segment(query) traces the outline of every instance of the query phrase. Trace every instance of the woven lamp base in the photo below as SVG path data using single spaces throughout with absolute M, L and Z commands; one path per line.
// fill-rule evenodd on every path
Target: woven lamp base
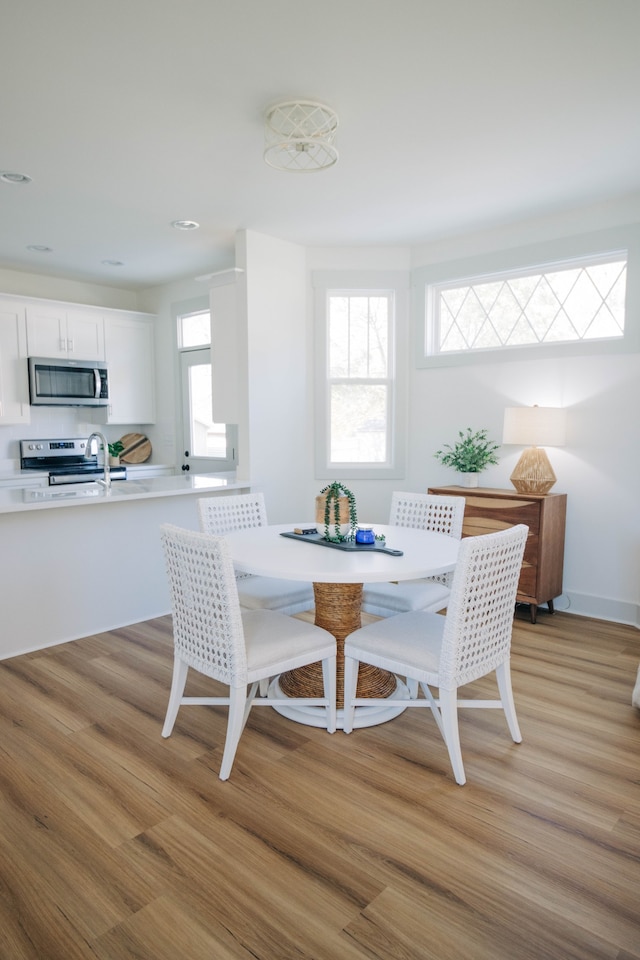
M 530 447 L 523 452 L 510 478 L 514 487 L 519 493 L 543 495 L 549 492 L 557 480 L 546 453 L 544 449 L 539 447 Z

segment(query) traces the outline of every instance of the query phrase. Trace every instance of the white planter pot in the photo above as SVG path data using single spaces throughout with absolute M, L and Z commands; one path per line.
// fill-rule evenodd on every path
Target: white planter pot
M 479 483 L 479 478 L 480 474 L 476 472 L 469 473 L 459 473 L 460 481 L 460 485 L 470 488 L 474 487 L 478 487 Z
M 339 533 L 343 536 L 348 536 L 351 530 L 349 501 L 346 496 L 339 496 Z M 315 504 L 316 511 L 315 516 L 317 526 L 319 531 L 324 535 L 324 523 L 326 495 L 320 495 L 316 497 Z M 330 537 L 334 537 L 336 533 L 335 522 L 334 501 L 330 505 L 330 516 L 329 531 Z

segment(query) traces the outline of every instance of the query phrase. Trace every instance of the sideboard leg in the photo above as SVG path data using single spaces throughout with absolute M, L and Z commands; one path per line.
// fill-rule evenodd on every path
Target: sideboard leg
M 536 623 L 538 605 L 531 603 L 530 606 L 530 620 L 532 624 Z
M 550 614 L 554 614 L 554 603 L 553 599 L 551 599 L 547 601 L 547 603 L 548 609 Z

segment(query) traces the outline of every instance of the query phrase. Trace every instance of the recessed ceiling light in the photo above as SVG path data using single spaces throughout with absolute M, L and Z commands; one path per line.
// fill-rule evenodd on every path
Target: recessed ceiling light
M 116 267 L 123 266 L 125 262 L 119 260 L 111 259 L 105 259 L 100 262 L 104 265 Z
M 0 180 L 6 183 L 15 184 L 23 184 L 31 182 L 32 178 L 25 174 L 8 171 L 2 171 L 0 174 Z
M 52 252 L 52 248 L 48 246 L 44 245 L 36 244 L 31 244 L 33 245 L 28 245 L 26 249 L 32 252 L 47 253 Z
M 193 230 L 199 228 L 200 224 L 194 221 L 188 220 L 176 220 L 171 222 L 171 226 L 177 229 L 182 230 Z

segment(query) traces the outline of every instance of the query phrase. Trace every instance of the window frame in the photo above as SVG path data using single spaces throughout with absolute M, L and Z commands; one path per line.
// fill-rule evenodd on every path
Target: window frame
M 406 446 L 406 370 L 409 275 L 398 271 L 317 271 L 312 274 L 315 308 L 315 356 L 315 475 L 317 479 L 326 480 L 402 478 L 405 474 Z M 330 461 L 330 417 L 331 387 L 333 383 L 344 381 L 342 377 L 330 377 L 328 360 L 329 324 L 328 304 L 330 295 L 361 296 L 390 295 L 392 313 L 390 319 L 389 344 L 389 368 L 386 378 L 374 377 L 371 382 L 384 380 L 389 386 L 389 435 L 387 439 L 388 458 L 384 463 L 334 462 Z M 362 382 L 361 378 L 347 378 L 352 382 Z
M 640 224 L 628 227 L 618 228 L 475 256 L 462 260 L 434 264 L 414 270 L 412 278 L 414 294 L 413 302 L 416 340 L 415 345 L 415 360 L 417 368 L 431 368 L 472 365 L 571 356 L 640 352 Z M 428 301 L 432 291 L 446 284 L 481 282 L 510 275 L 549 271 L 556 267 L 607 259 L 615 255 L 625 256 L 627 260 L 625 323 L 623 337 L 523 345 L 509 345 L 499 348 L 431 354 L 427 353 L 430 334 L 428 319 Z
M 181 311 L 177 312 L 176 316 L 177 324 L 177 347 L 179 351 L 194 349 L 199 349 L 205 347 L 211 347 L 212 340 L 211 331 L 211 311 L 209 305 L 201 309 Z M 184 332 L 183 319 L 196 316 L 208 316 L 209 335 L 207 340 L 195 343 L 188 344 L 184 342 Z
M 171 303 L 171 309 L 174 331 L 174 354 L 176 377 L 176 438 L 180 439 L 179 449 L 183 451 L 191 447 L 189 430 L 187 426 L 188 392 L 185 376 L 186 372 L 184 364 L 185 358 L 197 359 L 198 357 L 212 365 L 213 345 L 211 340 L 206 344 L 186 346 L 182 345 L 182 317 L 206 313 L 211 314 L 211 308 L 209 295 Z M 194 473 L 228 473 L 237 470 L 238 440 L 238 429 L 236 424 L 225 424 L 226 432 L 228 456 L 223 458 L 195 455 L 191 450 L 188 459 Z M 185 457 L 177 457 L 177 464 L 182 460 L 184 465 Z

